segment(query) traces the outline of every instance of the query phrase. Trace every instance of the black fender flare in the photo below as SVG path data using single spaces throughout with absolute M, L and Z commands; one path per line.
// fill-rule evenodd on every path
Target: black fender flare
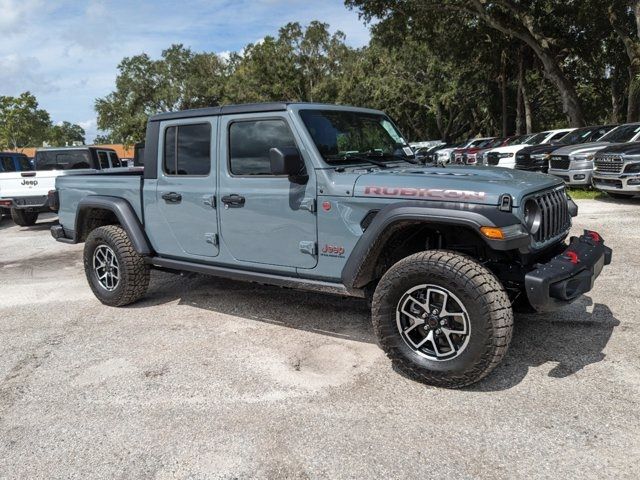
M 119 223 L 127 233 L 132 243 L 134 248 L 139 254 L 147 256 L 153 253 L 150 243 L 144 231 L 144 228 L 132 206 L 127 200 L 117 197 L 96 195 L 84 197 L 78 204 L 75 225 L 75 233 L 76 241 L 82 237 L 83 232 L 81 231 L 86 213 L 91 209 L 98 209 L 107 210 L 113 212 L 118 219 Z
M 342 270 L 341 277 L 342 282 L 351 292 L 363 288 L 373 279 L 373 262 L 369 260 L 377 257 L 386 242 L 395 230 L 392 226 L 408 222 L 419 223 L 433 223 L 466 227 L 478 233 L 478 235 L 491 249 L 504 251 L 528 247 L 530 243 L 530 237 L 523 237 L 510 240 L 490 240 L 480 233 L 480 228 L 484 226 L 497 227 L 502 227 L 518 223 L 519 219 L 510 213 L 500 211 L 496 205 L 456 204 L 429 206 L 419 201 L 398 202 L 389 205 L 378 212 L 371 223 L 357 242 Z

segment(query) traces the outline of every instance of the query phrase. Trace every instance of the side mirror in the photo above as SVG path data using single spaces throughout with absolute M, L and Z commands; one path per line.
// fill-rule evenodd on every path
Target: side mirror
M 305 165 L 300 153 L 296 147 L 282 147 L 278 148 L 270 148 L 270 161 L 271 173 L 274 175 L 286 175 L 294 179 L 298 179 L 307 178 L 307 175 Z

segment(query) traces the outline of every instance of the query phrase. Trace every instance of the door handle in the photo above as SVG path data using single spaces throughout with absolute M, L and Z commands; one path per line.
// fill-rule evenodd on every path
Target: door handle
M 222 197 L 221 201 L 225 204 L 225 208 L 239 208 L 244 206 L 245 202 L 245 197 L 236 194 L 232 194 L 227 196 Z
M 179 203 L 182 199 L 182 195 L 178 193 L 174 192 L 170 192 L 162 195 L 162 198 L 166 201 L 170 203 Z

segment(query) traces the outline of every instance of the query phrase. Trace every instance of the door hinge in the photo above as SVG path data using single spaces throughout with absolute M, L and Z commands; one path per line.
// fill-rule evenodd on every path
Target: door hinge
M 210 206 L 211 208 L 216 209 L 217 207 L 216 196 L 214 195 L 205 195 L 207 196 L 203 196 L 203 202 L 206 206 Z
M 300 209 L 307 210 L 313 213 L 316 211 L 316 200 L 315 198 L 311 198 L 309 199 L 304 199 L 300 204 Z
M 301 241 L 299 244 L 299 248 L 301 252 L 307 254 L 312 255 L 316 255 L 317 247 L 316 248 L 316 243 L 312 241 Z
M 218 234 L 214 233 L 206 233 L 204 234 L 206 243 L 212 244 L 213 245 L 217 247 L 218 245 Z

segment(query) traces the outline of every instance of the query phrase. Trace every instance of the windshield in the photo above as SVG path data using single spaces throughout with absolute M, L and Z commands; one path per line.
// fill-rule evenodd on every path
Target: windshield
M 523 136 L 516 137 L 508 141 L 506 145 L 510 146 L 511 145 L 520 145 L 526 143 L 529 139 L 533 137 L 533 135 L 521 135 Z
M 619 126 L 611 131 L 600 139 L 599 141 L 614 143 L 622 143 L 631 141 L 640 131 L 640 124 L 631 124 L 629 125 L 623 125 Z
M 543 132 L 536 134 L 529 138 L 525 143 L 535 145 L 542 143 L 549 135 L 550 132 Z
M 393 156 L 412 156 L 413 152 L 389 118 L 384 115 L 342 110 L 301 110 L 300 115 L 318 150 L 325 160 L 331 163 L 348 161 L 352 163 L 356 161 L 364 161 L 362 157 L 358 158 L 348 158 L 360 155 Z

